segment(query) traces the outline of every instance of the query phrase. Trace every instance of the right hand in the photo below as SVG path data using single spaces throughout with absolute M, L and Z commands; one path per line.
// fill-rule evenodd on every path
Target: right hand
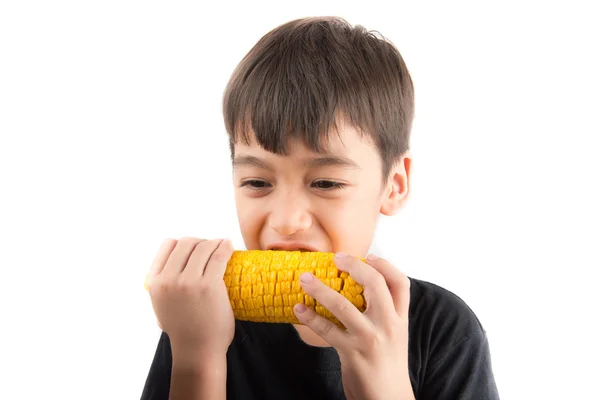
M 154 311 L 160 327 L 169 337 L 173 350 L 193 357 L 197 354 L 223 356 L 233 340 L 235 327 L 233 312 L 223 277 L 228 262 L 233 252 L 232 243 L 227 240 L 207 240 L 185 237 L 178 241 L 173 239 L 165 240 L 161 246 L 148 274 L 147 285 Z

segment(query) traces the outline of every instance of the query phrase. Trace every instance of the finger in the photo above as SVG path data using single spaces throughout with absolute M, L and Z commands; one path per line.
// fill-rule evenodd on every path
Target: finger
M 208 262 L 210 258 L 222 241 L 223 240 L 218 239 L 216 240 L 206 240 L 196 245 L 182 274 L 188 276 L 196 278 L 201 278 L 203 275 Z
M 343 347 L 348 339 L 348 333 L 342 330 L 332 322 L 323 317 L 302 303 L 298 303 L 294 308 L 294 312 L 299 321 L 304 325 L 309 327 L 314 332 L 326 341 L 327 343 L 336 348 L 345 348 Z
M 176 240 L 170 239 L 165 239 L 161 245 L 156 255 L 146 276 L 145 284 L 145 288 L 148 289 L 151 280 L 156 276 L 161 273 L 171 253 L 177 242 Z
M 348 272 L 353 279 L 363 287 L 365 300 L 367 307 L 365 313 L 372 316 L 376 319 L 380 319 L 385 316 L 396 312 L 394 306 L 393 300 L 384 278 L 378 271 L 368 264 L 357 258 L 341 253 L 337 253 L 334 259 L 336 266 L 342 271 Z
M 410 300 L 410 279 L 397 268 L 385 259 L 376 257 L 375 255 L 369 255 L 367 258 L 367 263 L 380 273 L 384 277 L 392 297 L 396 311 L 401 318 L 408 320 Z
M 351 303 L 347 298 L 331 288 L 310 273 L 306 272 L 300 276 L 300 284 L 303 290 L 322 305 L 326 309 L 332 313 L 346 328 L 350 332 L 355 332 L 357 333 L 366 331 L 371 324 L 358 308 Z
M 164 268 L 162 273 L 165 277 L 172 278 L 179 275 L 185 268 L 191 255 L 197 244 L 204 242 L 204 240 L 202 239 L 190 237 L 184 237 L 179 239 Z
M 205 268 L 203 276 L 205 279 L 209 279 L 215 282 L 223 281 L 225 270 L 233 252 L 233 247 L 230 240 L 223 240 L 218 245 L 216 249 L 211 255 Z

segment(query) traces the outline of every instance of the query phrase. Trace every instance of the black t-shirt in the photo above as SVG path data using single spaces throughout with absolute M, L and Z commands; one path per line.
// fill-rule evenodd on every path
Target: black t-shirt
M 489 347 L 485 331 L 476 316 L 462 300 L 451 292 L 431 283 L 411 278 L 411 296 L 409 314 L 409 374 L 416 400 L 494 400 L 499 398 L 493 374 Z M 308 399 L 345 399 L 342 385 L 339 358 L 335 349 L 328 347 L 314 347 L 303 342 L 295 328 L 289 324 L 255 323 L 236 320 L 234 339 L 227 353 L 227 399 L 277 400 Z M 169 337 L 162 333 L 140 400 L 168 400 L 169 394 L 172 360 Z

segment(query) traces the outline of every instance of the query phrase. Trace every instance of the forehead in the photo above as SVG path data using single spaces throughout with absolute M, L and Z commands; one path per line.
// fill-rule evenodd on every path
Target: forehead
M 248 136 L 250 140 L 248 144 L 240 142 L 234 144 L 234 155 L 239 156 L 250 155 L 268 157 L 278 157 L 293 160 L 307 159 L 307 157 L 334 156 L 349 158 L 357 161 L 377 154 L 376 150 L 369 136 L 360 134 L 356 128 L 345 124 L 340 124 L 337 129 L 332 129 L 322 141 L 322 152 L 317 152 L 312 149 L 304 142 L 302 138 L 290 138 L 287 143 L 287 155 L 276 155 L 262 148 L 258 142 L 254 133 L 250 131 Z

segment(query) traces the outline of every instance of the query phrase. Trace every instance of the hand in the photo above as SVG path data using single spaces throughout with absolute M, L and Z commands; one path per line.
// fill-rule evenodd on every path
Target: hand
M 174 353 L 183 354 L 193 357 L 201 355 L 208 358 L 224 356 L 234 337 L 234 316 L 223 277 L 227 264 L 233 252 L 231 241 L 213 240 L 205 240 L 194 238 L 183 238 L 178 241 L 170 239 L 163 242 L 148 274 L 147 283 L 154 311 L 161 329 L 168 334 Z
M 357 282 L 363 286 L 367 308 L 362 314 L 349 300 L 307 272 L 300 277 L 303 290 L 327 309 L 347 328 L 343 330 L 311 309 L 299 304 L 294 308 L 297 318 L 336 349 L 339 355 L 342 367 L 342 382 L 347 399 L 414 399 L 408 369 L 408 316 L 410 296 L 410 280 L 392 265 L 383 259 L 368 257 L 366 263 L 357 258 L 338 253 L 334 259 L 339 270 L 347 272 Z

